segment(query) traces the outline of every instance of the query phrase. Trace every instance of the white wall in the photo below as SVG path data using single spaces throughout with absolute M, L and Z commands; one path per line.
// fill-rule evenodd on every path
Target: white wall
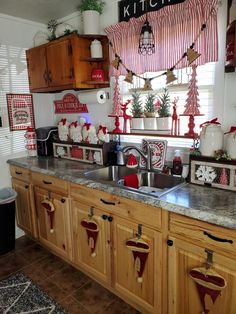
M 8 46 L 10 50 L 11 47 L 24 48 L 30 48 L 34 46 L 33 39 L 35 35 L 39 30 L 44 31 L 45 27 L 44 25 L 0 14 L 0 44 Z M 53 95 L 44 95 L 37 94 L 33 95 L 34 106 L 36 121 L 36 127 L 47 125 L 51 125 L 54 121 L 52 106 Z M 11 186 L 11 181 L 10 177 L 9 168 L 6 162 L 8 159 L 23 156 L 27 153 L 23 148 L 22 151 L 13 154 L 9 154 L 5 153 L 0 155 L 0 167 L 1 171 L 0 180 L 0 188 Z M 0 151 L 4 152 L 4 147 L 6 152 L 8 151 L 4 145 L 13 145 L 13 141 L 12 134 L 8 135 L 8 123 L 7 119 L 4 119 L 4 128 L 0 128 Z M 10 86 L 9 90 L 0 90 L 1 95 L 5 98 L 5 93 L 10 92 L 17 92 Z M 17 237 L 23 234 L 17 227 L 16 234 Z M 6 136 L 3 134 L 7 134 Z

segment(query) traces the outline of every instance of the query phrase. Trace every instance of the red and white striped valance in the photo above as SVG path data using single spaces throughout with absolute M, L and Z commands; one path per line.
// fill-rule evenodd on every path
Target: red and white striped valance
M 193 48 L 202 54 L 196 61 L 196 65 L 200 65 L 218 60 L 218 43 L 217 20 L 217 4 L 218 0 L 186 0 L 184 3 L 168 6 L 158 11 L 148 13 L 148 19 L 152 27 L 155 36 L 156 48 L 155 54 L 148 56 L 143 56 L 138 54 L 138 46 L 139 36 L 145 19 L 145 15 L 138 18 L 132 18 L 127 22 L 123 22 L 107 27 L 105 30 L 110 41 L 112 42 L 114 49 L 128 69 L 138 74 L 149 72 L 155 72 L 165 70 L 172 67 L 183 55 L 196 38 L 201 29 L 202 24 L 204 23 L 210 14 L 206 29 L 201 34 Z M 180 68 L 188 66 L 186 58 L 176 68 Z M 121 74 L 126 74 L 125 68 L 120 67 Z

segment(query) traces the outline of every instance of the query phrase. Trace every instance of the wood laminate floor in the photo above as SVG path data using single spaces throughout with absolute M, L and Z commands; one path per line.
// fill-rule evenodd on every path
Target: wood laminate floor
M 58 303 L 64 307 L 70 314 L 138 314 L 139 312 L 134 309 L 110 292 L 81 272 L 49 252 L 38 244 L 27 237 L 24 236 L 16 240 L 16 246 L 15 250 L 0 256 L 0 280 L 7 277 L 12 274 L 19 272 L 23 273 L 27 276 Z

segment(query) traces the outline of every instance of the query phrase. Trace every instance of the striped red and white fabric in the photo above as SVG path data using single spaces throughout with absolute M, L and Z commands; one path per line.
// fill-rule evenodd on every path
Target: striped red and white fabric
M 201 55 L 196 61 L 196 65 L 202 65 L 208 62 L 213 62 L 218 60 L 218 43 L 217 20 L 217 6 L 218 0 L 186 0 L 184 3 L 164 7 L 161 10 L 148 13 L 148 19 L 152 27 L 155 38 L 156 48 L 156 52 L 150 56 L 143 56 L 138 54 L 138 50 L 139 36 L 145 19 L 145 15 L 138 18 L 132 18 L 127 22 L 123 22 L 107 27 L 105 30 L 109 39 L 113 45 L 115 52 L 120 56 L 123 63 L 129 69 L 138 74 L 149 72 L 155 72 L 165 70 L 172 67 L 180 58 L 183 54 L 195 40 L 200 30 L 202 25 L 206 20 L 210 14 L 206 27 L 196 42 L 194 49 L 198 51 Z M 182 68 L 187 66 L 186 57 L 176 68 Z M 120 74 L 126 74 L 126 70 L 120 66 Z M 111 75 L 115 74 L 112 68 Z M 111 58 L 115 58 L 113 52 Z

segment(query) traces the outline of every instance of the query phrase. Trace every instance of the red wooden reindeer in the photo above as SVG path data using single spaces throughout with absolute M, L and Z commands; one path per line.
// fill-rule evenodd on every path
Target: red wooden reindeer
M 175 97 L 173 103 L 173 107 L 172 122 L 171 131 L 171 135 L 175 135 L 176 136 L 180 134 L 180 126 L 179 121 L 180 123 L 177 113 L 177 103 L 179 99 L 179 97 Z
M 130 127 L 132 116 L 127 114 L 126 112 L 127 108 L 127 107 L 131 101 L 132 100 L 127 100 L 125 104 L 121 104 L 121 109 L 123 113 L 124 124 L 123 129 L 123 133 L 130 133 Z M 129 126 L 128 128 L 127 121 L 128 119 L 129 121 Z

